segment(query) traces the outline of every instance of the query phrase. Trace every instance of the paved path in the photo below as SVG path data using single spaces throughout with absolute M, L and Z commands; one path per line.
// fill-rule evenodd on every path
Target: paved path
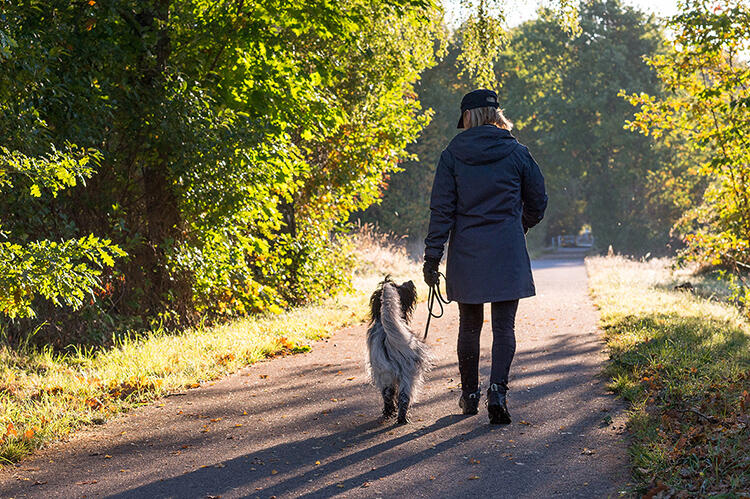
M 483 404 L 479 416 L 459 416 L 457 367 L 455 361 L 457 308 L 451 304 L 445 317 L 433 322 L 429 340 L 440 361 L 429 377 L 421 400 L 413 407 L 413 424 L 403 427 L 376 423 L 381 406 L 375 389 L 366 383 L 363 367 L 365 325 L 338 331 L 330 340 L 315 344 L 311 353 L 266 361 L 205 387 L 165 399 L 101 426 L 79 432 L 68 442 L 56 444 L 14 468 L 0 473 L 0 496 L 5 497 L 227 498 L 244 497 L 479 497 L 614 497 L 627 483 L 628 471 L 620 404 L 606 393 L 598 374 L 605 356 L 596 323 L 597 317 L 587 294 L 585 269 L 581 260 L 551 260 L 534 262 L 538 297 L 521 301 L 517 325 L 518 348 L 511 375 L 510 410 L 515 422 L 507 427 L 489 426 Z M 490 333 L 486 326 L 482 341 L 481 376 L 486 385 L 489 372 Z M 417 311 L 414 328 L 423 329 L 424 305 Z

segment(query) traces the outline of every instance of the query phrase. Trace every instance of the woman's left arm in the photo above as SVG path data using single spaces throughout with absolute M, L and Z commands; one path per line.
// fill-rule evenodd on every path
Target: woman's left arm
M 538 165 L 525 146 L 522 156 L 523 160 L 522 177 L 522 188 L 521 192 L 523 205 L 522 223 L 525 231 L 539 223 L 543 218 L 548 202 L 548 197 L 545 189 L 544 178 Z

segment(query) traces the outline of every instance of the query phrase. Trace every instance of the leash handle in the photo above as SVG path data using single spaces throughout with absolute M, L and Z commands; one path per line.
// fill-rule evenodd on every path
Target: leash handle
M 429 286 L 428 297 L 428 314 L 423 341 L 426 341 L 432 316 L 433 317 L 440 318 L 444 315 L 444 306 L 452 302 L 445 299 L 440 290 L 440 277 L 446 280 L 445 275 L 438 271 L 438 278 L 436 284 L 432 286 Z M 439 314 L 433 314 L 433 308 L 436 301 L 440 308 Z

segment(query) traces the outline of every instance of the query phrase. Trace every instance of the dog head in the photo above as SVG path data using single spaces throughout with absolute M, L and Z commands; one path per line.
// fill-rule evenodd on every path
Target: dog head
M 405 321 L 409 322 L 417 301 L 417 294 L 416 287 L 411 280 L 398 285 L 387 275 L 384 280 L 378 284 L 378 286 L 370 298 L 370 323 L 380 319 L 383 289 L 386 286 L 392 286 L 397 290 L 400 302 L 402 315 Z

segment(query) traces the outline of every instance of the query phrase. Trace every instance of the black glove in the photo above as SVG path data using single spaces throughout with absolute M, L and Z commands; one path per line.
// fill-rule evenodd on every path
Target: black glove
M 438 269 L 439 265 L 439 260 L 433 258 L 425 257 L 423 268 L 424 282 L 429 286 L 434 286 L 438 284 L 439 277 L 439 273 Z

